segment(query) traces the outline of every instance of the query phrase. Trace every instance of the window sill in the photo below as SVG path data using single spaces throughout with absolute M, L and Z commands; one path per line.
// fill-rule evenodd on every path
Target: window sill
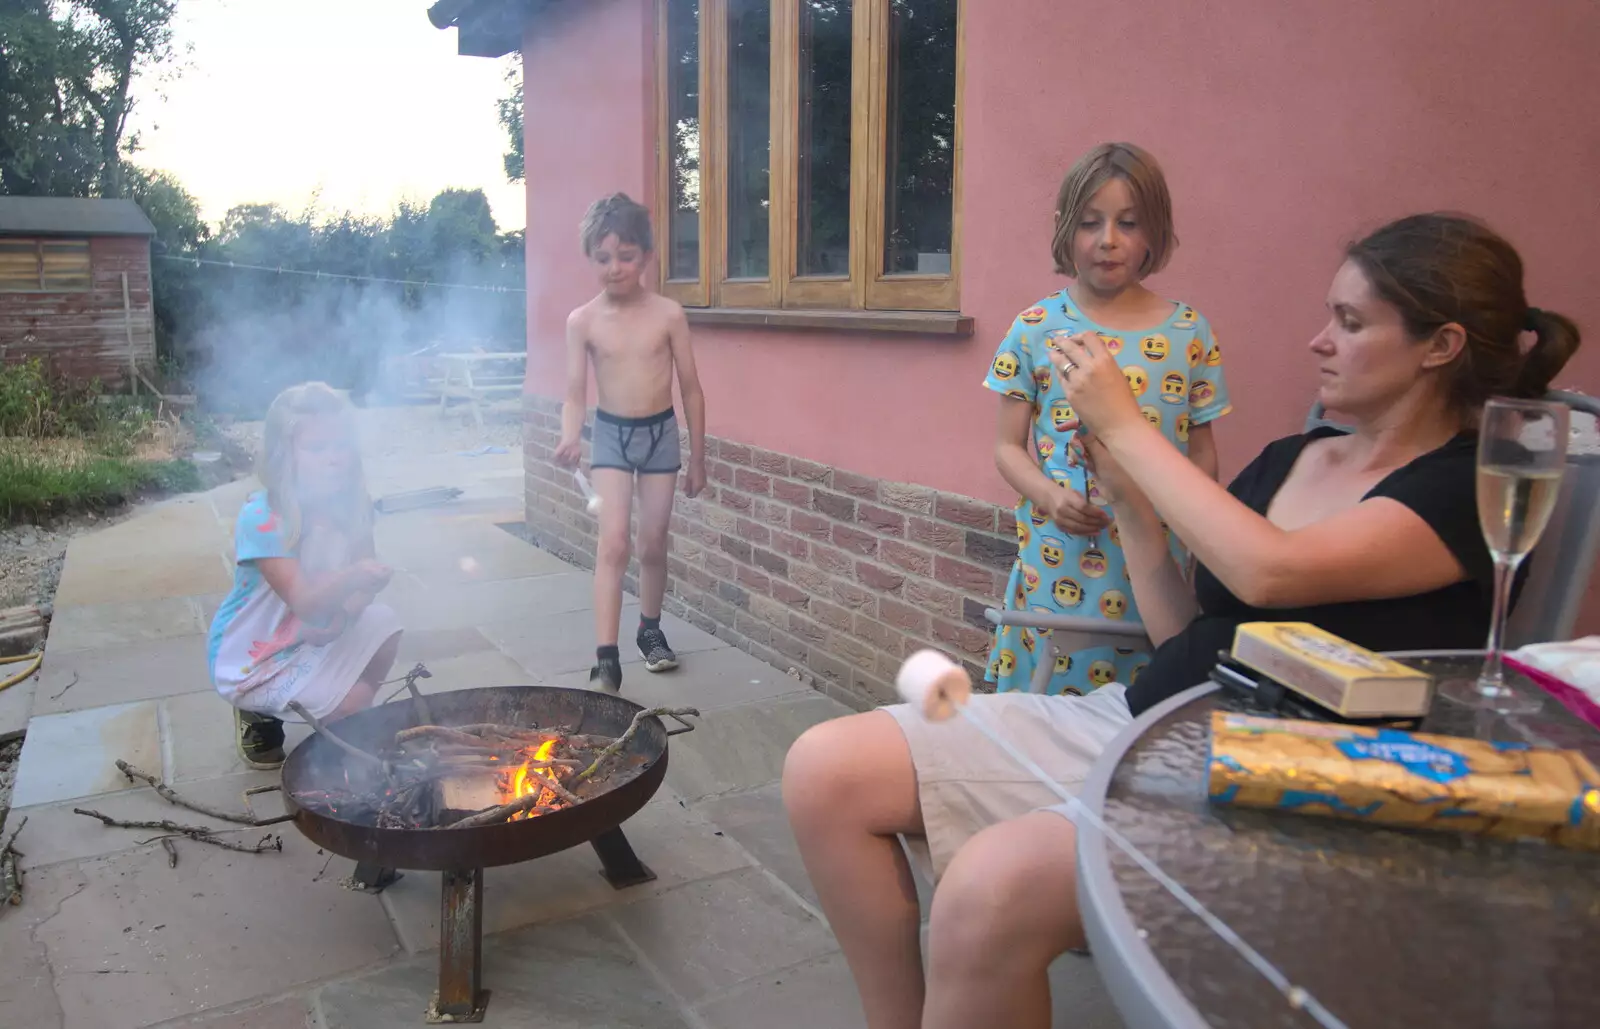
M 968 337 L 973 336 L 973 317 L 961 313 L 924 311 L 733 308 L 708 308 L 686 307 L 686 313 L 690 324 L 698 325 L 785 329 L 809 329 L 848 332 L 895 333 Z

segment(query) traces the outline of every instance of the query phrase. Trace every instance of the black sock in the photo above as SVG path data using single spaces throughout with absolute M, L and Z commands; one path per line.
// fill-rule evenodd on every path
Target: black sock
M 641 631 L 646 630 L 659 630 L 660 626 L 660 617 L 651 618 L 646 616 L 641 615 L 640 624 Z
M 619 648 L 615 645 L 606 645 L 597 647 L 597 660 L 601 663 L 609 662 L 616 663 L 620 663 Z

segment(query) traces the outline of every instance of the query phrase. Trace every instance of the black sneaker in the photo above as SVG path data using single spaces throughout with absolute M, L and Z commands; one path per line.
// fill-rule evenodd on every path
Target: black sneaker
M 636 641 L 648 672 L 663 672 L 678 668 L 678 661 L 663 632 L 659 627 L 640 627 Z
M 238 753 L 249 767 L 259 770 L 270 770 L 280 768 L 285 760 L 283 723 L 276 718 L 235 708 L 234 715 Z
M 605 692 L 616 694 L 620 692 L 622 681 L 622 670 L 620 660 L 614 657 L 600 658 L 592 669 L 589 678 L 590 688 L 597 688 Z

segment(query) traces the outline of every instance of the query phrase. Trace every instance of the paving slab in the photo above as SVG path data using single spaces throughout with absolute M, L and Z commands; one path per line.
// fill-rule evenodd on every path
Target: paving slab
M 482 687 L 540 684 L 540 678 L 530 673 L 510 658 L 496 650 L 489 650 L 464 654 L 458 657 L 426 661 L 433 678 L 418 681 L 419 688 L 426 694 Z M 394 676 L 411 665 L 398 663 Z
M 700 718 L 695 732 L 674 737 L 671 762 L 666 781 L 686 800 L 693 801 L 776 782 L 781 776 L 784 758 L 793 741 L 809 726 L 854 712 L 836 701 L 813 692 L 772 701 L 710 711 Z
M 31 720 L 19 762 L 11 804 L 18 808 L 121 791 L 135 788 L 113 764 L 119 758 L 151 772 L 162 767 L 156 704 L 141 702 L 40 717 Z
M 463 656 L 468 654 L 495 650 L 493 644 L 474 626 L 434 629 L 404 628 L 396 660 L 395 675 L 420 661 L 426 663 Z
M 486 938 L 483 956 L 483 981 L 491 996 L 485 1024 L 504 1029 L 687 1029 L 675 1001 L 640 963 L 616 929 L 600 916 L 590 916 Z M 391 1029 L 418 1024 L 437 983 L 437 961 L 425 958 L 398 964 L 375 974 L 323 987 L 316 996 L 325 1029 Z
M 54 610 L 46 648 L 55 656 L 68 651 L 104 649 L 137 642 L 200 634 L 205 632 L 206 624 L 201 622 L 201 607 L 194 597 L 182 596 L 103 604 L 80 605 L 76 604 L 58 605 Z
M 318 1029 L 310 1000 L 302 996 L 239 1009 L 232 1009 L 174 1022 L 162 1023 L 161 1029 Z
M 1124 1029 L 1124 1024 L 1117 1012 L 1090 957 L 1082 955 L 1068 954 L 1060 957 L 1050 966 L 1049 975 L 1054 1020 L 1057 1025 L 1070 1026 L 1074 1029 Z
M 692 807 L 745 849 L 763 866 L 814 908 L 821 910 L 815 890 L 805 870 L 782 803 L 780 783 L 775 782 L 752 790 L 724 795 L 699 802 Z
M 800 966 L 760 976 L 743 983 L 728 993 L 698 1005 L 696 1012 L 709 1029 L 831 1029 L 866 1029 L 866 1021 L 852 977 L 842 955 L 835 953 Z
M 398 572 L 379 599 L 393 608 L 404 629 L 443 629 L 481 626 L 491 622 L 533 622 L 561 613 L 587 609 L 591 602 L 590 577 L 585 573 L 572 571 L 526 578 L 467 583 L 430 583 L 404 572 Z
M 233 831 L 242 828 L 169 803 L 145 786 L 85 800 L 81 799 L 13 809 L 8 821 L 14 825 L 21 816 L 29 819 L 24 831 L 26 866 L 32 868 L 98 857 L 138 848 L 157 833 L 109 827 L 92 818 L 72 813 L 75 807 L 95 810 L 115 818 L 131 821 L 167 819 L 187 825 L 198 825 Z M 230 812 L 245 813 L 243 791 L 250 788 L 277 782 L 276 772 L 255 771 L 201 782 L 183 784 L 179 792 L 186 798 Z M 258 815 L 271 816 L 283 813 L 281 803 L 270 797 L 256 798 L 254 808 Z M 246 836 L 250 843 L 260 836 L 262 830 Z
M 329 878 L 313 882 L 327 858 L 292 831 L 283 835 L 284 852 L 251 856 L 179 840 L 179 867 L 169 868 L 165 853 L 156 846 L 68 866 L 78 868 L 89 883 L 61 904 L 57 915 L 39 926 L 35 937 L 46 946 L 67 1026 L 141 1026 L 263 996 L 281 995 L 296 985 L 356 971 L 394 956 L 400 947 L 376 898 L 341 888 Z
M 521 578 L 572 571 L 570 565 L 482 519 L 443 521 L 430 518 L 426 509 L 382 517 L 375 526 L 375 546 L 382 561 L 430 581 L 450 581 L 469 582 Z
M 251 771 L 239 756 L 236 745 L 233 707 L 213 691 L 187 694 L 158 701 L 162 734 L 166 756 L 166 781 L 173 783 L 216 778 Z
M 830 932 L 760 869 L 751 869 L 693 883 L 608 913 L 651 964 L 687 1003 L 695 1003 L 748 979 L 791 967 L 830 952 L 837 947 Z
M 177 553 L 166 555 L 122 551 L 104 556 L 72 553 L 80 541 L 95 537 L 80 537 L 69 546 L 68 557 L 55 599 L 57 605 L 120 603 L 167 597 L 180 597 L 226 591 L 231 587 L 232 571 L 230 560 L 219 551 Z
M 532 672 L 551 677 L 577 672 L 587 673 L 595 661 L 595 630 L 592 609 L 588 607 L 588 576 L 583 576 L 586 581 L 583 597 L 586 607 L 532 618 L 488 620 L 480 625 L 481 630 L 499 648 Z M 728 648 L 729 643 L 670 616 L 663 616 L 662 626 L 679 657 Z M 633 642 L 640 615 L 636 604 L 624 604 L 619 621 L 622 630 L 619 647 L 624 665 L 638 665 L 638 672 L 643 673 L 642 658 Z
M 198 692 L 215 693 L 208 669 L 206 637 L 201 634 L 157 639 L 94 650 L 47 652 L 39 686 L 34 699 L 33 714 L 37 716 L 134 701 Z
M 670 672 L 649 673 L 638 660 L 627 663 L 624 669 L 623 696 L 645 706 L 695 706 L 704 713 L 717 709 L 790 697 L 813 696 L 815 692 L 792 677 L 734 647 L 726 646 L 717 649 L 680 653 L 680 667 Z M 559 685 L 587 688 L 588 672 L 586 668 L 555 675 L 550 681 Z
M 71 865 L 52 868 L 36 867 L 31 860 L 32 821 L 16 843 L 30 858 L 24 862 L 25 879 L 23 904 L 6 910 L 0 917 L 0 955 L 4 956 L 5 969 L 0 978 L 0 1025 L 12 1029 L 61 1029 L 64 1015 L 54 987 L 54 980 L 46 947 L 34 936 L 38 927 L 54 918 L 62 903 L 87 886 L 88 880 L 81 870 Z
M 600 875 L 601 863 L 591 846 L 584 845 L 534 861 L 488 869 L 485 880 L 484 931 L 490 933 L 559 920 L 598 909 L 631 904 L 684 884 L 750 866 L 750 858 L 704 817 L 681 805 L 676 796 L 665 790 L 622 826 L 638 858 L 658 877 L 654 882 L 616 890 Z M 402 880 L 384 891 L 382 896 L 407 949 L 417 953 L 438 948 L 441 879 L 437 873 L 407 872 Z

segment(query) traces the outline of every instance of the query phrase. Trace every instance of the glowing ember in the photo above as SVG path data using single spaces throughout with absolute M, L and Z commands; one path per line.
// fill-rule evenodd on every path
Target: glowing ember
M 544 794 L 537 803 L 541 805 L 554 802 L 555 795 L 544 788 L 542 780 L 554 780 L 553 770 L 546 768 L 531 768 L 530 764 L 549 761 L 556 742 L 552 739 L 542 743 L 523 764 L 510 774 L 509 784 L 505 789 L 504 801 L 508 803 L 520 798 L 537 794 Z M 513 820 L 521 820 L 530 816 L 525 812 L 513 816 Z

